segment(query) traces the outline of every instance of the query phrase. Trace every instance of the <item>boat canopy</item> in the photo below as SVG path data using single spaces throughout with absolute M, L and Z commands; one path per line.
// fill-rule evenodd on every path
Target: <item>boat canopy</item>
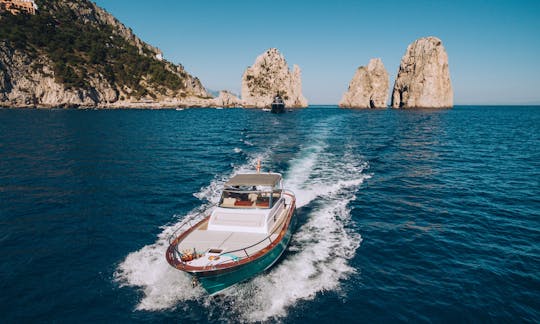
M 225 185 L 230 187 L 235 186 L 265 186 L 276 187 L 279 183 L 281 179 L 281 175 L 274 173 L 263 173 L 259 174 L 240 174 L 233 177 L 227 182 L 226 181 Z

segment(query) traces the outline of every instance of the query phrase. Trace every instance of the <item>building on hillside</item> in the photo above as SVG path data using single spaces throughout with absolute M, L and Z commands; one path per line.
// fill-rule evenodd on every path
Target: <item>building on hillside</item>
M 25 13 L 35 15 L 38 8 L 34 1 L 35 0 L 0 0 L 0 12 L 7 11 L 15 15 L 21 13 Z

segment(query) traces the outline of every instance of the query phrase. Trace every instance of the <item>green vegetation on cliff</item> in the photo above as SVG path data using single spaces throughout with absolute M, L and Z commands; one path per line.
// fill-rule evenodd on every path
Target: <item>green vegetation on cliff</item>
M 14 48 L 24 51 L 32 57 L 47 56 L 52 62 L 55 79 L 67 88 L 89 88 L 87 75 L 101 76 L 117 88 L 129 87 L 136 97 L 155 94 L 148 92 L 148 84 L 153 89 L 162 93 L 171 90 L 177 91 L 185 89 L 183 80 L 187 75 L 184 71 L 172 72 L 176 67 L 167 62 L 157 60 L 154 53 L 143 46 L 139 48 L 113 31 L 112 25 L 82 19 L 81 15 L 69 1 L 43 1 L 37 1 L 40 9 L 36 15 L 12 15 L 8 13 L 0 13 L 0 40 L 6 41 Z M 87 1 L 70 1 L 80 6 L 89 6 Z M 42 67 L 34 63 L 30 68 L 36 70 Z

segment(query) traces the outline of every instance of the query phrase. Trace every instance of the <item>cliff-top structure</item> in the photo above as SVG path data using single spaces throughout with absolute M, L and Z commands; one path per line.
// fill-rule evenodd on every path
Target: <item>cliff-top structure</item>
M 407 50 L 401 61 L 394 87 L 392 95 L 392 108 L 449 108 L 453 106 L 453 93 L 448 64 L 448 57 L 441 40 L 435 37 L 425 37 L 417 40 L 408 46 Z
M 292 66 L 294 70 L 290 71 L 286 61 L 282 54 L 275 48 L 271 48 L 256 58 L 255 62 L 252 66 L 247 68 L 242 77 L 242 85 L 241 94 L 244 107 L 249 108 L 262 108 L 270 106 L 276 93 L 282 97 L 287 108 L 294 108 L 307 107 L 308 103 L 306 99 L 302 94 L 301 75 L 300 68 L 296 65 Z
M 375 58 L 370 60 L 369 64 L 366 66 L 361 66 L 357 69 L 355 74 L 349 85 L 347 92 L 343 96 L 339 103 L 339 107 L 346 108 L 386 108 L 388 99 L 389 87 L 389 76 L 380 58 Z
M 38 8 L 34 1 L 35 0 L 0 0 L 0 12 L 6 11 L 12 13 L 10 14 L 16 15 L 22 13 L 30 14 L 32 15 L 36 14 L 36 11 Z

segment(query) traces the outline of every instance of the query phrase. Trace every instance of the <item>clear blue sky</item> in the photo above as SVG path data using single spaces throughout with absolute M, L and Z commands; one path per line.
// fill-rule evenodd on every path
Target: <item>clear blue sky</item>
M 131 0 L 95 0 L 97 4 L 104 8 L 133 30 L 141 39 L 161 49 L 167 60 L 184 65 L 188 72 L 200 78 L 206 87 L 214 90 L 227 89 L 240 93 L 242 72 L 266 49 L 276 47 L 283 53 L 289 65 L 298 64 L 302 70 L 303 92 L 311 104 L 336 104 L 346 90 L 349 82 L 358 66 L 367 64 L 370 58 L 381 57 L 389 73 L 392 88 L 401 58 L 409 44 L 420 37 L 435 36 L 441 38 L 448 53 L 456 104 L 540 104 L 540 0 L 479 0 L 461 1 L 421 0 L 417 1 L 379 0 L 374 1 L 334 0 L 330 1 L 188 0 L 135 1 Z

